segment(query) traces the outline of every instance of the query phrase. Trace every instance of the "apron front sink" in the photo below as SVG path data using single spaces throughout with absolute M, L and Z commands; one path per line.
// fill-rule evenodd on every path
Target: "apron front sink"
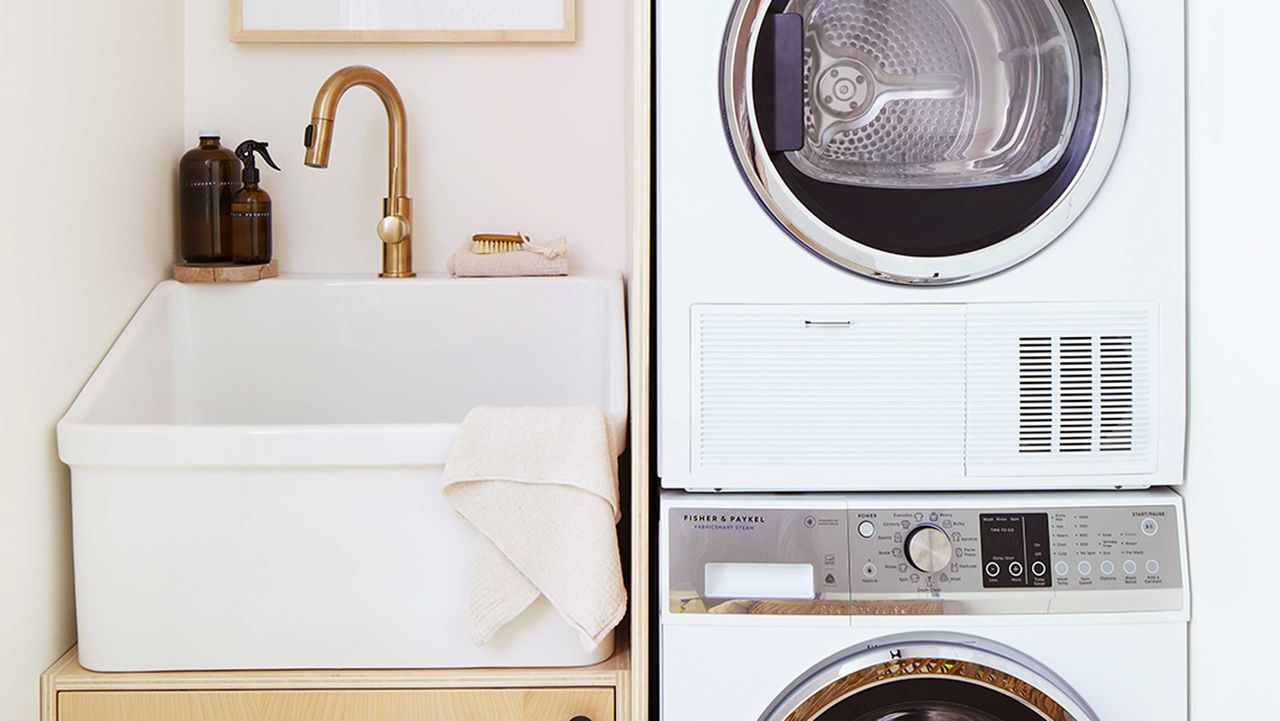
M 615 449 L 623 451 L 627 407 L 625 327 L 621 278 L 614 274 L 562 278 L 369 280 L 326 277 L 284 277 L 241 286 L 160 284 L 132 320 L 58 427 L 59 456 L 72 468 L 73 527 L 80 656 L 85 667 L 105 671 L 279 668 L 400 668 L 587 665 L 609 657 L 612 642 L 589 651 L 543 599 L 482 648 L 474 645 L 464 630 L 475 532 L 454 514 L 440 494 L 440 473 L 464 415 L 476 405 L 598 405 L 615 421 Z

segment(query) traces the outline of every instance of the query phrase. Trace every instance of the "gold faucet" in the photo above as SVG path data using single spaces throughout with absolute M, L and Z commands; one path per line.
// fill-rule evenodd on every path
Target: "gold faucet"
M 327 168 L 329 159 L 334 121 L 339 100 L 352 87 L 362 85 L 371 89 L 383 102 L 388 116 L 389 148 L 389 185 L 387 197 L 383 201 L 382 217 L 377 226 L 377 233 L 383 242 L 383 267 L 380 278 L 410 278 L 415 276 L 412 266 L 412 202 L 407 193 L 407 124 L 404 103 L 395 85 L 381 71 L 365 66 L 350 66 L 338 70 L 326 80 L 318 91 L 313 108 L 311 124 L 307 127 L 305 137 L 305 165 L 317 168 Z

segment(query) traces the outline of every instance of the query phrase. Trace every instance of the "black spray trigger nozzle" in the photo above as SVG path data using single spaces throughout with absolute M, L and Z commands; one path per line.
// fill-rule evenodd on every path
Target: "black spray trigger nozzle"
M 255 152 L 261 155 L 268 165 L 277 170 L 281 170 L 274 162 L 268 151 L 268 143 L 250 139 L 243 142 L 238 146 L 235 153 L 245 166 L 241 177 L 244 183 L 257 183 L 260 177 L 260 173 L 256 166 Z

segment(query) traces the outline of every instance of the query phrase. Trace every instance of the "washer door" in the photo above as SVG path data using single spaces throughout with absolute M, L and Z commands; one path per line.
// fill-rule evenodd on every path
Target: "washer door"
M 891 282 L 935 284 L 972 280 L 1004 270 L 1032 256 L 1059 236 L 1086 206 L 1103 181 L 1118 148 L 1127 108 L 1128 78 L 1123 32 L 1112 0 L 737 0 L 727 31 L 722 72 L 722 101 L 730 143 L 750 188 L 780 226 L 814 253 L 845 269 Z
M 937 637 L 906 636 L 883 639 L 824 661 L 781 695 L 760 721 L 1098 721 L 1084 703 L 1059 678 L 1016 651 L 985 640 L 959 635 L 945 635 Z

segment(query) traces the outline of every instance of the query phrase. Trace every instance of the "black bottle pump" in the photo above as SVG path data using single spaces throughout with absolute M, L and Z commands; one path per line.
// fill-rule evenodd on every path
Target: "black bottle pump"
M 243 142 L 236 148 L 235 155 L 243 162 L 242 182 L 246 185 L 260 183 L 260 172 L 256 166 L 255 152 L 260 154 L 269 166 L 277 170 L 281 170 L 274 162 L 268 151 L 268 143 L 250 139 Z
M 260 172 L 256 165 L 255 153 L 259 153 L 270 167 L 280 170 L 268 153 L 268 143 L 254 140 L 246 140 L 237 147 L 235 154 L 243 162 L 242 180 L 245 186 L 236 193 L 231 202 L 232 233 L 232 261 L 239 264 L 264 264 L 270 262 L 272 257 L 272 216 L 270 196 L 259 187 Z

